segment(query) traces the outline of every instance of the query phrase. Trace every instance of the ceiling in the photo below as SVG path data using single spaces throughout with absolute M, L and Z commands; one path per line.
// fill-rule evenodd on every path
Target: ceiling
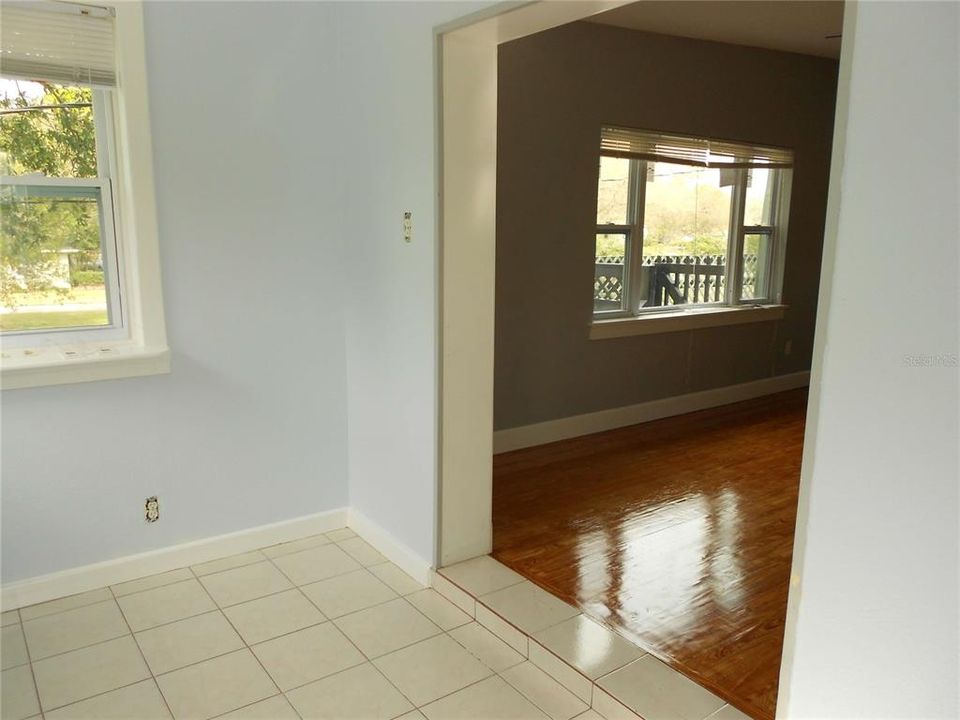
M 591 22 L 650 32 L 834 58 L 840 57 L 840 38 L 826 39 L 825 36 L 838 34 L 842 31 L 843 0 L 642 0 L 590 17 Z

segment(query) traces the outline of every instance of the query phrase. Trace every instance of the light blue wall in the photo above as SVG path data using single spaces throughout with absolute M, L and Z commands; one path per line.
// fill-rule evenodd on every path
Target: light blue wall
M 349 120 L 344 168 L 347 274 L 363 273 L 363 291 L 352 293 L 346 304 L 349 393 L 350 503 L 426 560 L 433 560 L 437 447 L 437 314 L 436 181 L 434 27 L 492 4 L 459 2 L 419 3 L 354 3 L 344 8 L 341 32 L 345 88 L 343 106 Z M 402 212 L 413 211 L 414 239 L 408 246 L 402 240 Z
M 433 558 L 436 467 L 436 188 L 434 27 L 491 3 L 147 3 L 147 56 L 166 314 L 173 369 L 168 376 L 4 392 L 2 464 L 3 583 L 351 504 L 425 559 Z M 154 493 L 161 498 L 161 522 L 148 526 L 142 522 L 142 499 Z M 402 211 L 414 212 L 414 241 L 402 243 Z
M 348 110 L 341 101 L 336 6 L 305 3 L 170 3 L 146 4 L 146 43 L 166 317 L 173 370 L 165 376 L 3 392 L 2 402 L 2 559 L 5 582 L 347 505 L 347 384 L 344 321 L 346 297 L 335 156 Z M 159 494 L 162 520 L 151 526 L 142 522 L 143 499 Z

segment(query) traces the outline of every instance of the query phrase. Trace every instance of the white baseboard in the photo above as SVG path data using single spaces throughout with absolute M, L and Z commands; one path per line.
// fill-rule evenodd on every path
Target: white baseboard
M 798 372 L 735 385 L 708 390 L 534 424 L 494 432 L 493 445 L 496 454 L 641 423 L 751 399 L 809 385 L 810 372 Z
M 279 522 L 88 565 L 23 580 L 3 586 L 0 595 L 0 605 L 5 610 L 22 607 L 208 561 L 348 526 L 348 509 L 341 508 Z
M 383 528 L 356 509 L 350 507 L 348 526 L 368 542 L 384 556 L 422 585 L 430 587 L 432 578 L 432 565 Z

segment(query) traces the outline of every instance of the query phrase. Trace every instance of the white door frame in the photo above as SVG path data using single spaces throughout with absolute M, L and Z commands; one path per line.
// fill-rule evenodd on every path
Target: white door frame
M 587 0 L 567 2 L 545 0 L 527 3 L 506 3 L 436 30 L 438 61 L 438 166 L 440 192 L 438 225 L 439 289 L 439 446 L 435 566 L 439 567 L 488 553 L 492 548 L 492 486 L 495 263 L 497 80 L 497 45 L 626 4 L 629 0 Z M 793 659 L 798 598 L 798 574 L 807 532 L 810 470 L 813 464 L 823 353 L 819 330 L 828 323 L 830 282 L 836 245 L 850 72 L 854 50 L 856 1 L 846 0 L 835 127 L 817 321 L 797 521 L 794 559 L 781 670 L 780 698 L 789 697 L 789 677 Z
M 438 567 L 491 552 L 492 544 L 493 361 L 496 183 L 497 45 L 627 4 L 630 0 L 580 0 L 569 2 L 505 3 L 436 30 L 438 59 L 438 146 L 440 196 L 438 226 L 439 284 L 439 437 L 436 563 Z

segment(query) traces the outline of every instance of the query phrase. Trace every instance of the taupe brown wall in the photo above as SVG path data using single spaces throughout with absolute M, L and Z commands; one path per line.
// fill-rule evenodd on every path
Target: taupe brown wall
M 499 54 L 496 299 L 495 430 L 503 429 L 810 369 L 825 213 L 837 71 L 835 60 L 657 35 L 587 23 L 575 23 L 502 45 Z M 792 147 L 796 155 L 783 294 L 789 309 L 782 321 L 607 340 L 588 340 L 591 317 L 599 128 L 605 123 Z M 792 341 L 792 354 L 784 355 L 784 343 Z

